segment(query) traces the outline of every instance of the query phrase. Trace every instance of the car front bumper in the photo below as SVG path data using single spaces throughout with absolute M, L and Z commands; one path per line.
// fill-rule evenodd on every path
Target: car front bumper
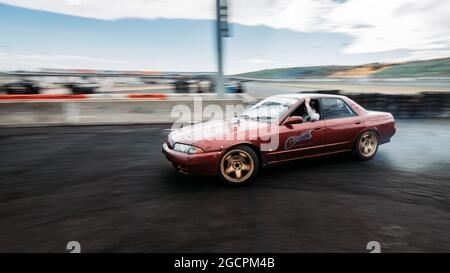
M 165 142 L 162 147 L 162 152 L 166 157 L 173 165 L 177 171 L 184 174 L 205 175 L 216 175 L 217 173 L 222 152 L 215 151 L 217 152 L 208 152 L 196 154 L 188 154 L 179 152 L 169 148 Z

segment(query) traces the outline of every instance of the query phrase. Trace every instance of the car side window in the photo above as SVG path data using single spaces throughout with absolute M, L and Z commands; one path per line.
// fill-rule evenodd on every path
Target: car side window
M 343 100 L 335 98 L 326 98 L 322 99 L 322 110 L 324 119 L 332 119 L 339 118 L 350 117 L 355 115 L 351 108 L 346 104 Z
M 304 122 L 305 122 L 309 121 L 305 119 L 306 118 L 307 114 L 305 103 L 304 102 L 298 106 L 290 115 L 291 116 L 299 116 L 304 118 Z M 320 109 L 319 100 L 317 99 L 311 99 L 310 104 L 310 105 L 320 116 Z

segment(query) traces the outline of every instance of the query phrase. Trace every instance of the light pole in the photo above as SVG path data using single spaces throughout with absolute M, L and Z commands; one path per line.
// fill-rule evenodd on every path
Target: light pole
M 229 37 L 228 20 L 228 0 L 216 0 L 216 30 L 217 42 L 216 40 L 217 48 L 217 63 L 218 67 L 217 72 L 216 87 L 216 91 L 219 97 L 224 97 L 224 86 L 223 63 L 223 37 Z

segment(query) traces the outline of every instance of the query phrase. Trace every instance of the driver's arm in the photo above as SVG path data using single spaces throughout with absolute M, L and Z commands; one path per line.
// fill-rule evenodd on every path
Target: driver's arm
M 305 104 L 308 115 L 310 117 L 310 121 L 316 121 L 320 119 L 320 115 L 309 105 L 310 99 L 311 98 L 305 98 Z

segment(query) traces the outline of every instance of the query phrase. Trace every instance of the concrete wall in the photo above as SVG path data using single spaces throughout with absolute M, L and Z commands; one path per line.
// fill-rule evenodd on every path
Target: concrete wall
M 227 105 L 232 106 L 241 105 L 239 106 L 244 107 L 249 103 L 241 98 L 229 99 L 221 99 L 205 98 L 201 102 L 196 101 L 192 98 L 185 99 L 157 100 L 147 100 L 143 99 L 135 100 L 81 100 L 59 101 L 0 101 L 0 126 L 24 126 L 47 125 L 74 125 L 97 124 L 120 124 L 171 123 L 177 120 L 177 116 L 172 116 L 172 111 L 176 105 L 183 105 L 192 109 L 192 114 L 198 121 L 202 116 L 200 107 L 206 107 L 209 105 L 218 105 L 224 112 Z

